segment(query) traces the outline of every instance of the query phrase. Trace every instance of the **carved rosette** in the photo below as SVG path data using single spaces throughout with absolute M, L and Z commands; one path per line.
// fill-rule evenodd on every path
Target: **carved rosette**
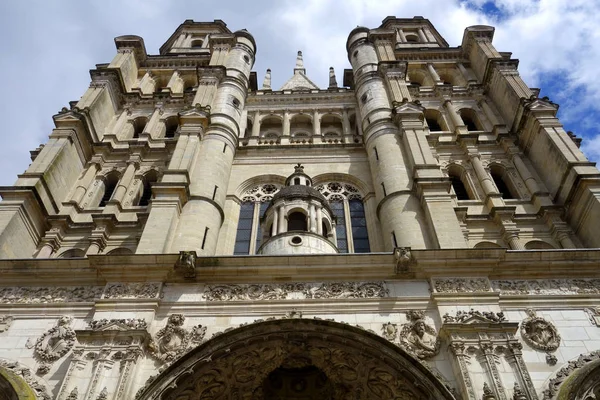
M 60 317 L 56 326 L 44 333 L 36 342 L 34 348 L 34 354 L 42 363 L 38 369 L 38 373 L 44 374 L 50 370 L 48 365 L 56 361 L 68 353 L 74 345 L 76 336 L 75 331 L 70 327 L 71 317 Z
M 525 342 L 534 349 L 548 352 L 552 352 L 558 349 L 561 338 L 555 326 L 550 322 L 541 317 L 538 317 L 533 309 L 529 309 L 526 311 L 529 317 L 522 321 L 520 331 Z
M 399 334 L 400 342 L 400 346 L 410 353 L 422 360 L 436 356 L 439 352 L 441 347 L 441 340 L 437 332 L 433 326 L 424 322 L 424 311 L 407 311 L 407 317 L 411 323 L 404 325 Z
M 166 326 L 158 331 L 151 342 L 148 345 L 149 352 L 158 362 L 169 364 L 183 355 L 193 347 L 198 345 L 203 341 L 206 334 L 206 327 L 199 325 L 195 326 L 189 331 L 182 326 L 186 318 L 181 314 L 170 315 Z

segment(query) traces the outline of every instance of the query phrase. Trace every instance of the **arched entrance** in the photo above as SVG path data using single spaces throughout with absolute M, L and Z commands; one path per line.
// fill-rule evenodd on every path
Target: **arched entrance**
M 317 398 L 323 400 L 359 400 L 382 399 L 407 400 L 455 400 L 447 388 L 428 370 L 404 351 L 381 337 L 356 327 L 323 320 L 299 319 L 283 319 L 259 322 L 226 332 L 201 345 L 170 366 L 136 397 L 145 400 L 155 399 L 166 400 L 218 399 L 227 400 L 305 400 Z
M 600 399 L 600 351 L 596 351 L 589 354 L 582 355 L 576 360 L 569 361 L 569 363 L 556 374 L 556 378 L 550 380 L 549 388 L 545 393 L 545 398 L 560 400 L 583 400 Z
M 34 392 L 22 378 L 0 365 L 0 399 L 5 400 L 36 400 L 37 398 Z

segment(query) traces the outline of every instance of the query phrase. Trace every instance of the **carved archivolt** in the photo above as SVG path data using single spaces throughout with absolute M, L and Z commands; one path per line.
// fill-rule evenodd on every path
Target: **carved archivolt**
M 182 326 L 186 318 L 181 314 L 170 315 L 166 326 L 157 332 L 152 341 L 148 344 L 148 348 L 152 356 L 159 361 L 167 364 L 172 362 L 180 357 L 191 348 L 201 343 L 204 339 L 206 332 L 206 328 L 201 325 L 197 325 L 189 331 Z
M 544 392 L 544 400 L 564 399 L 567 400 L 590 400 L 600 398 L 600 366 L 600 351 L 595 351 L 588 354 L 582 354 L 575 360 L 571 360 L 562 368 L 557 372 L 554 378 L 550 379 L 548 387 Z
M 448 389 L 423 365 L 414 361 L 405 351 L 375 335 L 356 328 L 328 321 L 295 318 L 260 322 L 226 332 L 200 346 L 177 361 L 139 392 L 136 399 L 182 399 L 186 398 L 213 399 L 232 398 L 254 400 L 262 399 L 265 379 L 270 373 L 279 368 L 290 369 L 315 368 L 322 372 L 330 383 L 333 391 L 332 399 L 395 399 L 400 400 L 455 399 Z
M 528 308 L 527 312 L 528 316 L 521 324 L 521 335 L 527 344 L 531 347 L 538 350 L 552 352 L 559 348 L 561 338 L 555 326 L 550 322 L 542 318 L 537 316 L 534 310 Z
M 383 282 L 332 282 L 319 284 L 314 283 L 272 284 L 233 284 L 207 285 L 204 292 L 204 298 L 208 301 L 221 301 L 262 300 L 301 299 L 333 299 L 356 298 L 378 298 L 387 297 L 389 293 Z
M 34 354 L 42 361 L 42 365 L 38 370 L 39 373 L 46 373 L 49 369 L 48 365 L 59 359 L 68 353 L 74 345 L 76 336 L 75 331 L 70 327 L 71 319 L 70 317 L 60 317 L 56 326 L 44 333 L 36 342 L 34 349 Z
M 3 369 L 23 380 L 33 391 L 35 393 L 36 399 L 41 400 L 51 400 L 52 398 L 46 386 L 39 382 L 35 377 L 32 371 L 28 368 L 21 365 L 16 362 L 10 362 L 4 359 L 0 359 L 0 369 Z

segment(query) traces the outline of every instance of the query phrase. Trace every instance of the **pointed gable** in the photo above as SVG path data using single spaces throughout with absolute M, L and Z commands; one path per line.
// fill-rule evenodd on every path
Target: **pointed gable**
M 284 83 L 280 90 L 310 90 L 319 89 L 319 87 L 306 76 L 306 71 L 303 64 L 303 59 L 302 52 L 298 50 L 297 56 L 296 65 L 294 69 L 294 75 Z

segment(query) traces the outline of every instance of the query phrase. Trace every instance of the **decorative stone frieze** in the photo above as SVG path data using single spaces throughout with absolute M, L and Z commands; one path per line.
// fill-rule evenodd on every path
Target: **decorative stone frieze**
M 29 368 L 23 366 L 16 362 L 10 362 L 4 359 L 0 359 L 0 368 L 5 369 L 16 375 L 24 380 L 34 392 L 37 399 L 44 400 L 51 400 L 52 398 L 48 389 L 46 386 L 38 381 L 35 376 Z
M 102 296 L 103 286 L 72 286 L 70 287 L 6 287 L 0 288 L 0 304 L 36 304 L 59 303 L 84 302 L 93 302 Z
M 70 326 L 72 319 L 64 316 L 59 318 L 57 325 L 46 332 L 39 338 L 38 338 L 34 347 L 34 355 L 41 361 L 41 365 L 38 369 L 38 374 L 45 374 L 50 370 L 49 365 L 61 358 L 69 352 L 75 343 L 75 332 Z
M 410 323 L 403 326 L 399 334 L 400 344 L 403 348 L 420 359 L 427 359 L 435 356 L 439 353 L 441 345 L 441 341 L 435 329 L 432 325 L 426 323 L 424 319 L 425 316 L 423 311 L 409 311 L 406 313 Z
M 11 316 L 2 315 L 1 317 L 0 315 L 0 333 L 4 332 L 9 329 L 9 328 L 11 325 L 14 318 Z
M 147 322 L 143 319 L 102 319 L 100 320 L 94 320 L 89 322 L 88 327 L 91 329 L 96 331 L 101 330 L 131 330 L 129 329 L 138 330 L 138 329 L 142 330 L 147 328 Z
M 152 282 L 154 283 L 110 283 L 106 285 L 102 297 L 104 299 L 155 299 L 161 296 L 162 283 Z
M 148 349 L 151 355 L 159 362 L 169 364 L 180 357 L 191 348 L 198 345 L 203 341 L 206 334 L 206 327 L 200 325 L 194 326 L 190 331 L 182 327 L 185 321 L 185 317 L 181 314 L 173 314 L 169 316 L 166 326 L 158 331 L 151 342 L 148 345 Z
M 586 308 L 585 311 L 589 318 L 591 323 L 595 325 L 596 326 L 600 327 L 600 307 L 595 307 L 593 308 Z
M 531 309 L 526 310 L 528 317 L 521 322 L 521 335 L 527 344 L 531 347 L 537 350 L 549 352 L 552 352 L 559 348 L 561 338 L 555 326 L 550 322 L 541 317 L 537 317 L 535 310 Z
M 493 290 L 503 295 L 557 295 L 596 294 L 600 294 L 600 279 L 541 279 L 539 280 L 498 280 L 492 281 Z
M 506 318 L 502 312 L 495 313 L 497 312 L 480 311 L 472 309 L 468 311 L 457 311 L 456 315 L 452 316 L 447 312 L 443 317 L 444 323 L 468 323 L 473 320 L 477 320 L 481 321 L 483 320 L 496 323 L 506 322 Z
M 466 293 L 487 292 L 491 291 L 490 281 L 486 278 L 433 278 L 431 281 L 431 286 L 435 293 Z
M 389 291 L 385 286 L 384 282 L 333 282 L 321 284 L 313 283 L 269 284 L 231 284 L 207 285 L 204 292 L 204 298 L 208 301 L 236 301 L 259 300 L 304 299 L 333 299 L 356 298 L 381 298 L 389 296 Z

